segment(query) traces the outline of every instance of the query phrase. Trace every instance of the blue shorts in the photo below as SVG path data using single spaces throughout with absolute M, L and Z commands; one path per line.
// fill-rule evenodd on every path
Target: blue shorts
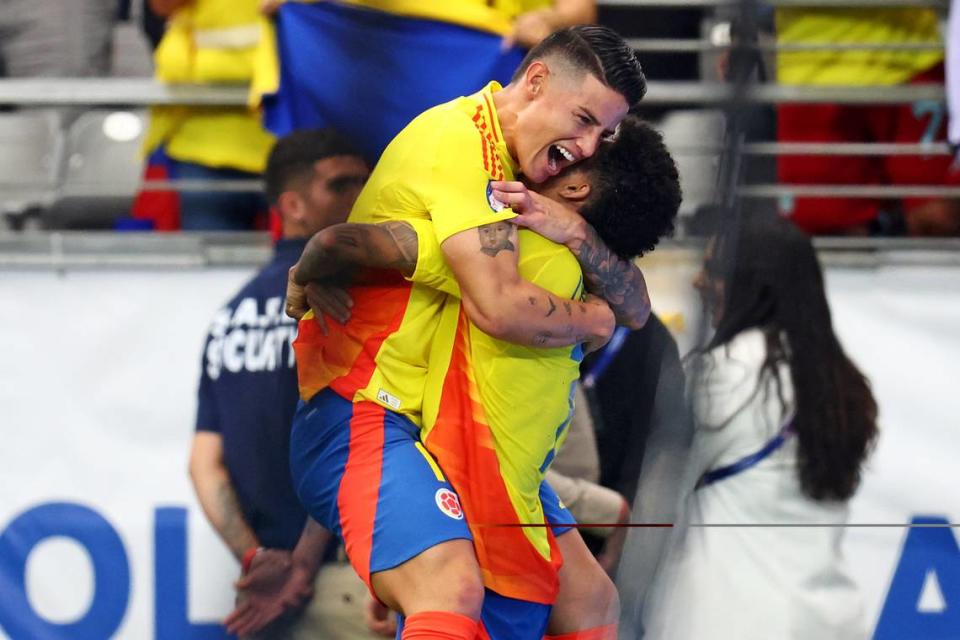
M 369 401 L 353 404 L 327 388 L 299 406 L 294 418 L 291 436 L 291 470 L 297 495 L 312 517 L 343 540 L 350 563 L 369 587 L 371 574 L 396 567 L 433 546 L 449 540 L 472 538 L 455 493 L 419 440 L 419 428 L 406 418 Z
M 454 489 L 445 479 L 439 467 L 419 441 L 419 428 L 407 418 L 370 402 L 351 403 L 327 388 L 298 407 L 293 423 L 290 448 L 291 470 L 297 495 L 313 519 L 336 534 L 343 541 L 351 564 L 369 588 L 372 573 L 392 569 L 430 548 L 448 540 L 472 538 Z M 491 640 L 522 639 L 539 640 L 543 635 L 551 609 L 550 605 L 509 598 L 487 590 L 481 619 Z M 557 537 L 570 530 L 576 522 L 546 481 L 539 490 L 546 520 Z

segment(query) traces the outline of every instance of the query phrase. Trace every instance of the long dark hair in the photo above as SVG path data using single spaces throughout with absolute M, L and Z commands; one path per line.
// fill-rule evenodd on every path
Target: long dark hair
M 835 334 L 824 289 L 823 277 L 811 240 L 788 221 L 773 215 L 744 215 L 739 225 L 729 225 L 715 237 L 713 265 L 720 273 L 707 274 L 724 282 L 723 309 L 715 334 L 707 348 L 726 344 L 741 332 L 755 327 L 764 331 L 769 349 L 760 375 L 776 375 L 778 364 L 787 363 L 791 374 L 796 408 L 794 423 L 798 444 L 798 473 L 803 492 L 815 500 L 846 500 L 853 495 L 861 481 L 861 468 L 877 435 L 877 406 L 866 378 L 846 355 Z

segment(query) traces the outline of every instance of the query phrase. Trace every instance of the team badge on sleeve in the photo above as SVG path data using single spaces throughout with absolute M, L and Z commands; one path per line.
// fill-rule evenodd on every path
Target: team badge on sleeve
M 486 189 L 486 195 L 488 203 L 491 208 L 495 212 L 499 212 L 506 208 L 506 205 L 495 198 L 493 194 L 493 190 L 491 184 L 489 180 Z
M 436 503 L 439 509 L 446 515 L 456 520 L 460 520 L 464 517 L 458 496 L 452 491 L 445 488 L 441 488 L 436 492 L 435 497 Z

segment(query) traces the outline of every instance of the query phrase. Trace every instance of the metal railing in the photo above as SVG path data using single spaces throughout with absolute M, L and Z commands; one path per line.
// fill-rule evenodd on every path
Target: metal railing
M 38 79 L 22 80 L 0 79 L 0 105 L 27 107 L 100 106 L 123 107 L 172 106 L 220 106 L 241 107 L 247 105 L 248 89 L 241 86 L 183 85 L 169 86 L 147 79 Z M 772 104 L 781 103 L 903 104 L 919 101 L 944 101 L 944 87 L 937 85 L 906 85 L 882 87 L 817 86 L 809 85 L 757 85 L 750 89 L 746 98 L 755 102 Z M 721 83 L 651 81 L 648 85 L 648 92 L 644 99 L 644 105 L 660 106 L 697 104 L 713 106 L 725 103 L 733 98 L 732 87 Z

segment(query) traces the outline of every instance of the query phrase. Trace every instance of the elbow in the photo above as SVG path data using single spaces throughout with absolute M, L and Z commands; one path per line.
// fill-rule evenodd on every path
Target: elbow
M 486 312 L 475 305 L 470 304 L 465 299 L 464 304 L 464 309 L 471 322 L 479 329 L 490 336 L 499 339 L 507 339 L 509 332 L 509 324 L 505 315 L 494 310 L 487 310 Z
M 618 323 L 632 330 L 638 330 L 643 328 L 649 320 L 651 313 L 651 309 L 649 304 L 645 304 L 640 308 L 623 318 L 618 318 Z
M 462 299 L 464 311 L 471 322 L 479 329 L 490 336 L 499 339 L 507 339 L 510 335 L 511 324 L 508 317 L 509 315 L 503 307 L 491 304 L 487 305 L 481 304 L 464 294 Z

